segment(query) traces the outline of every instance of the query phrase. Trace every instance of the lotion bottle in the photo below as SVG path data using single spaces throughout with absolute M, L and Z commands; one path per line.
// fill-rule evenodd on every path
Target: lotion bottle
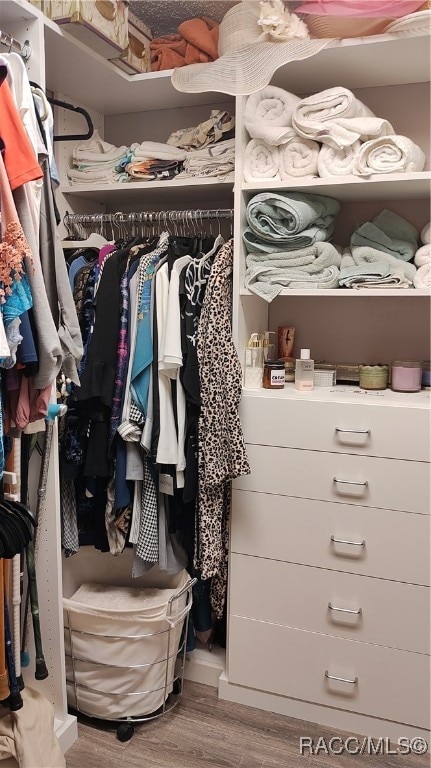
M 309 391 L 313 390 L 314 364 L 314 360 L 310 359 L 310 349 L 301 349 L 300 356 L 296 361 L 295 372 L 295 389 L 302 391 Z

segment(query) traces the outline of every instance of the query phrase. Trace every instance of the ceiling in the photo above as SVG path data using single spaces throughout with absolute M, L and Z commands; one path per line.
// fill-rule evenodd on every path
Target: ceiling
M 130 11 L 144 22 L 149 25 L 153 32 L 154 37 L 177 31 L 178 26 L 183 20 L 206 15 L 220 22 L 227 10 L 240 1 L 238 0 L 130 0 Z

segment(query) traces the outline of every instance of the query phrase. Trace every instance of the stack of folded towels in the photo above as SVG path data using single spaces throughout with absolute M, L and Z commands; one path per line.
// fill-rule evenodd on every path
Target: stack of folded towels
M 333 233 L 335 219 L 340 207 L 338 201 L 328 197 L 312 194 L 290 193 L 283 194 L 261 193 L 252 198 L 247 207 L 247 227 L 243 236 L 247 252 L 245 282 L 246 287 L 269 302 L 278 295 L 283 288 L 300 289 L 338 288 L 341 253 L 328 241 Z
M 269 86 L 259 92 L 248 97 L 245 110 L 245 124 L 251 140 L 246 147 L 244 173 L 246 181 L 277 180 L 353 175 L 368 177 L 374 174 L 389 173 L 418 172 L 423 170 L 426 160 L 423 151 L 408 137 L 397 135 L 393 127 L 386 119 L 377 117 L 348 89 L 341 87 L 331 88 L 302 99 L 280 88 Z
M 418 283 L 418 271 L 413 261 L 418 251 L 419 231 L 399 215 L 389 210 L 383 210 L 370 222 L 366 222 L 357 226 L 351 237 L 350 248 L 346 249 L 342 257 L 339 282 L 341 287 L 360 289 L 379 288 L 409 288 L 413 286 L 420 288 L 425 287 L 420 277 Z
M 179 177 L 213 177 L 223 181 L 233 176 L 235 164 L 235 143 L 233 139 L 234 119 L 229 113 L 219 110 L 212 110 L 209 118 L 199 125 L 177 131 L 169 136 L 167 143 L 148 141 L 133 144 L 129 147 L 117 147 L 102 140 L 96 130 L 91 139 L 79 144 L 73 152 L 72 162 L 73 166 L 68 173 L 70 184 L 104 184 L 114 182 L 169 180 Z

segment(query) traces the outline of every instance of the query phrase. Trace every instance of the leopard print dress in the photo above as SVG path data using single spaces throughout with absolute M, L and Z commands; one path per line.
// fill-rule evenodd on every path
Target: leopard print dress
M 242 384 L 241 366 L 232 338 L 232 297 L 233 241 L 229 240 L 220 250 L 213 263 L 202 307 L 197 338 L 197 351 L 199 366 L 201 401 L 201 409 L 198 428 L 198 473 L 199 477 L 198 508 L 195 566 L 200 572 L 203 579 L 211 578 L 211 604 L 218 618 L 222 616 L 226 596 L 230 509 L 231 505 L 231 479 L 250 473 L 238 411 Z

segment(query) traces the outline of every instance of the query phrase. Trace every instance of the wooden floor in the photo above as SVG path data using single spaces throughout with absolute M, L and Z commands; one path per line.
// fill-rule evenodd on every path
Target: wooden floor
M 247 707 L 218 700 L 216 688 L 186 681 L 182 700 L 174 710 L 162 717 L 138 726 L 132 739 L 122 744 L 117 740 L 114 727 L 110 732 L 96 727 L 97 721 L 82 719 L 79 724 L 79 739 L 66 755 L 67 768 L 351 768 L 424 768 L 430 764 L 428 756 L 369 756 L 335 755 L 303 756 L 299 754 L 299 736 L 309 736 L 315 738 L 337 736 L 339 732 L 313 724 Z

